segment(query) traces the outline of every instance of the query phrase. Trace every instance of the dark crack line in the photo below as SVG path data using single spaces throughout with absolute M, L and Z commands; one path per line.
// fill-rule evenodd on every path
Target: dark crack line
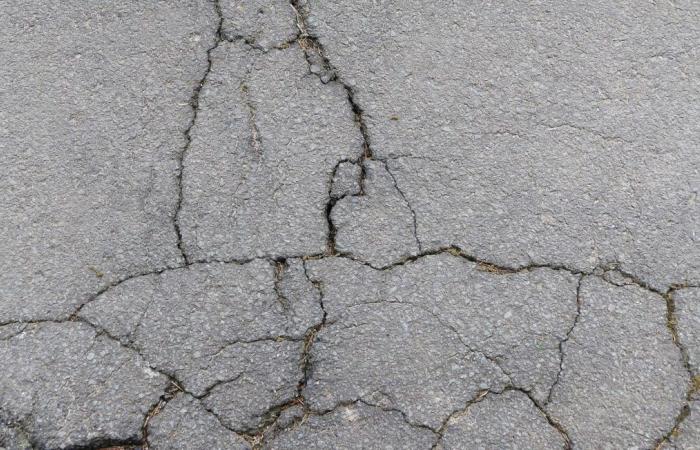
M 506 390 L 516 390 L 521 392 L 525 394 L 532 403 L 537 410 L 542 414 L 550 425 L 557 430 L 564 440 L 565 444 L 565 449 L 569 450 L 573 449 L 574 445 L 572 440 L 567 430 L 553 417 L 549 413 L 533 396 L 529 391 L 515 387 L 511 387 Z
M 207 65 L 203 75 L 195 87 L 189 102 L 192 109 L 192 116 L 189 124 L 184 132 L 185 144 L 178 156 L 177 189 L 177 198 L 173 220 L 173 224 L 177 237 L 177 246 L 186 264 L 191 262 L 184 245 L 180 222 L 180 217 L 183 200 L 183 179 L 185 160 L 186 155 L 192 143 L 192 132 L 197 120 L 199 109 L 199 104 L 201 92 L 211 71 L 213 63 L 212 56 L 212 52 L 225 40 L 223 34 L 223 25 L 224 19 L 219 0 L 215 0 L 213 4 L 218 18 L 217 28 L 215 34 L 215 41 L 213 45 L 207 49 L 206 53 L 207 59 Z
M 392 179 L 395 188 L 403 200 L 410 212 L 411 212 L 413 225 L 413 235 L 417 245 L 419 253 L 422 251 L 422 245 L 418 235 L 417 216 L 415 211 L 412 207 L 408 199 L 404 193 L 400 188 L 398 182 L 396 178 L 389 168 L 389 164 L 385 161 L 382 162 L 387 172 Z
M 559 367 L 555 380 L 549 389 L 547 397 L 544 403 L 545 406 L 550 403 L 555 389 L 559 383 L 563 370 L 565 354 L 564 351 L 564 346 L 569 340 L 580 319 L 581 311 L 581 289 L 584 277 L 582 274 L 578 281 L 576 291 L 576 314 L 570 327 L 567 331 L 564 338 L 559 341 L 558 347 L 560 360 Z
M 323 292 L 320 283 L 311 279 L 307 271 L 305 260 L 302 261 L 305 276 L 318 292 L 318 298 L 323 314 L 321 322 L 308 328 L 303 339 L 302 351 L 299 362 L 302 372 L 302 376 L 297 385 L 296 394 L 292 399 L 273 406 L 261 415 L 261 422 L 259 426 L 254 429 L 246 430 L 231 430 L 243 436 L 251 445 L 254 450 L 261 449 L 267 433 L 276 423 L 280 416 L 285 410 L 294 406 L 302 406 L 305 416 L 311 413 L 305 403 L 303 392 L 312 372 L 311 349 L 320 330 L 326 326 L 327 313 L 324 307 L 323 300 Z M 299 421 L 294 420 L 292 426 Z
M 337 257 L 347 259 L 379 271 L 390 271 L 397 267 L 412 263 L 425 257 L 447 253 L 454 256 L 462 258 L 477 265 L 477 270 L 498 274 L 512 274 L 540 269 L 546 269 L 561 271 L 580 276 L 596 276 L 611 284 L 618 286 L 600 273 L 599 267 L 589 271 L 580 270 L 557 264 L 531 264 L 516 266 L 505 266 L 493 263 L 467 253 L 456 245 L 428 250 L 424 250 L 418 254 L 403 258 L 385 266 L 375 266 L 351 255 L 337 252 L 333 255 L 323 254 L 310 254 L 290 255 L 282 257 L 274 257 L 267 256 L 244 259 L 203 259 L 176 266 L 160 268 L 152 271 L 148 271 L 129 275 L 110 284 L 101 289 L 82 303 L 71 313 L 63 317 L 48 319 L 11 320 L 0 323 L 0 326 L 22 323 L 55 322 L 62 322 L 70 320 L 76 320 L 81 310 L 87 305 L 109 291 L 130 280 L 151 275 L 158 275 L 166 272 L 185 269 L 208 264 L 227 264 L 244 265 L 257 260 L 265 260 L 275 264 L 282 259 L 297 258 L 304 260 L 320 260 L 329 257 Z M 672 287 L 667 291 L 663 292 L 649 287 L 649 285 L 633 277 L 628 277 L 632 284 L 653 293 L 665 297 L 681 288 Z M 627 276 L 627 274 L 620 272 L 623 276 Z
M 468 343 L 457 328 L 443 320 L 439 314 L 432 311 L 426 307 L 409 301 L 391 300 L 378 300 L 380 301 L 364 302 L 352 306 L 376 305 L 395 304 L 413 307 L 433 317 L 443 328 L 452 332 L 457 338 L 457 339 L 468 352 L 481 356 L 494 365 L 502 374 L 506 376 L 511 384 L 513 384 L 512 375 L 502 366 L 497 357 L 493 357 L 481 350 L 476 348 Z
M 275 262 L 274 271 L 274 289 L 278 299 L 284 311 L 287 312 L 289 308 L 290 303 L 288 298 L 284 294 L 281 286 L 282 284 L 284 273 L 287 270 L 288 266 L 286 258 L 281 258 Z
M 303 398 L 303 391 L 312 373 L 312 369 L 311 350 L 318 334 L 326 325 L 327 321 L 327 312 L 325 308 L 323 287 L 321 283 L 311 279 L 307 270 L 306 261 L 303 261 L 304 274 L 307 279 L 314 287 L 317 291 L 319 296 L 319 304 L 323 313 L 321 322 L 309 328 L 306 333 L 304 340 L 300 362 L 302 369 L 302 378 L 297 387 L 297 392 L 299 397 Z
M 451 420 L 462 415 L 466 413 L 470 406 L 481 401 L 490 393 L 501 393 L 498 391 L 486 390 L 479 391 L 476 396 L 470 400 L 466 402 L 465 406 L 452 411 L 443 421 L 441 425 L 434 431 L 437 433 L 438 437 L 435 443 L 432 448 L 434 450 L 438 449 L 441 441 L 442 441 L 445 431 Z
M 165 389 L 159 400 L 150 407 L 144 419 L 141 430 L 142 436 L 142 440 L 141 445 L 143 450 L 150 450 L 150 444 L 148 438 L 148 428 L 150 421 L 164 409 L 168 402 L 174 398 L 177 393 L 183 391 L 182 387 L 172 381 Z
M 311 68 L 318 62 L 323 66 L 325 74 L 316 73 L 322 83 L 336 82 L 342 86 L 346 93 L 348 101 L 362 137 L 362 151 L 356 161 L 351 161 L 360 165 L 360 177 L 358 181 L 360 189 L 360 196 L 365 194 L 365 183 L 367 172 L 365 161 L 374 159 L 371 147 L 368 129 L 363 116 L 363 110 L 355 99 L 355 93 L 351 86 L 341 80 L 338 74 L 338 70 L 331 64 L 321 43 L 316 37 L 309 33 L 307 24 L 308 6 L 297 0 L 290 0 L 290 5 L 296 14 L 296 24 L 299 31 L 297 41 L 303 51 L 311 72 Z M 329 190 L 329 200 L 326 205 L 325 212 L 328 225 L 327 252 L 331 255 L 336 255 L 335 242 L 336 228 L 332 221 L 331 212 L 336 203 L 340 199 L 334 199 L 331 194 L 333 181 L 332 174 Z M 340 161 L 333 170 L 335 172 Z
M 684 403 L 674 421 L 674 424 L 669 431 L 656 441 L 655 450 L 663 448 L 664 444 L 670 442 L 671 438 L 679 432 L 682 425 L 685 420 L 690 414 L 690 404 L 695 394 L 700 391 L 700 376 L 695 376 L 691 367 L 687 349 L 682 343 L 677 328 L 677 318 L 675 312 L 675 304 L 674 293 L 680 288 L 672 288 L 663 295 L 666 302 L 667 310 L 666 323 L 670 333 L 674 344 L 680 352 L 683 365 L 689 377 L 689 388 Z
M 454 419 L 461 416 L 467 412 L 471 406 L 480 402 L 489 395 L 500 395 L 509 391 L 516 391 L 525 395 L 546 420 L 550 426 L 554 428 L 561 436 L 564 441 L 565 449 L 570 450 L 573 448 L 573 444 L 568 433 L 560 423 L 556 420 L 539 404 L 530 391 L 516 386 L 509 385 L 498 391 L 489 389 L 481 391 L 472 399 L 467 402 L 464 407 L 455 410 L 445 419 L 440 427 L 435 431 L 439 435 L 437 442 L 433 445 L 433 450 L 438 449 L 449 423 Z

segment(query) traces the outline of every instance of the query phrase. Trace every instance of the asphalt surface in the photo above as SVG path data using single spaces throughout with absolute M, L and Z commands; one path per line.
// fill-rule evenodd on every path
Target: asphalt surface
M 109 2 L 10 0 L 0 3 L 0 449 L 136 448 L 165 449 L 700 449 L 700 3 L 695 0 L 443 2 L 408 0 L 169 0 Z

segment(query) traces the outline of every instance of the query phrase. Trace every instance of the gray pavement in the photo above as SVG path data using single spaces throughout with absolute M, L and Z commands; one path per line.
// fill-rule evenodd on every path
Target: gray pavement
M 700 449 L 700 3 L 690 0 L 635 2 L 572 1 L 434 2 L 411 0 L 191 0 L 99 2 L 31 0 L 0 3 L 0 449 L 502 449 Z

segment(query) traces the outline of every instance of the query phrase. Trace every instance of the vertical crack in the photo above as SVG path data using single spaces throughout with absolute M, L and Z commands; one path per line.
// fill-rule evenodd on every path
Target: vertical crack
M 248 123 L 251 135 L 249 144 L 257 158 L 261 158 L 263 153 L 262 146 L 262 142 L 259 129 L 257 125 L 256 114 L 257 116 L 257 111 L 250 97 L 249 88 L 244 79 L 239 86 L 244 100 L 244 103 L 248 110 Z M 250 68 L 248 72 L 246 75 L 250 75 Z
M 303 391 L 311 375 L 312 365 L 310 353 L 318 333 L 326 324 L 327 313 L 324 307 L 323 300 L 323 292 L 320 283 L 311 279 L 307 271 L 307 267 L 305 261 L 303 263 L 304 274 L 307 279 L 319 293 L 319 303 L 323 313 L 321 322 L 312 326 L 307 330 L 303 340 L 302 350 L 299 362 L 301 368 L 302 376 L 297 385 L 296 392 L 296 396 L 290 400 L 278 405 L 272 407 L 262 415 L 261 425 L 254 430 L 232 430 L 244 437 L 250 444 L 253 450 L 257 450 L 261 449 L 266 438 L 266 433 L 273 429 L 283 412 L 288 409 L 296 406 L 301 407 L 305 415 L 309 413 L 305 403 Z M 286 260 L 277 261 L 276 272 L 280 274 L 286 266 Z
M 189 102 L 192 109 L 192 116 L 189 124 L 184 132 L 185 144 L 178 156 L 177 187 L 177 198 L 173 220 L 173 224 L 177 237 L 177 246 L 186 264 L 192 263 L 186 251 L 184 246 L 180 222 L 180 216 L 183 200 L 183 183 L 184 161 L 192 142 L 192 130 L 197 120 L 199 108 L 199 102 L 201 91 L 211 71 L 213 61 L 211 55 L 224 39 L 223 34 L 223 23 L 224 19 L 219 0 L 215 0 L 214 5 L 215 11 L 218 17 L 218 22 L 215 34 L 215 41 L 213 45 L 207 49 L 206 53 L 207 59 L 207 65 L 202 77 L 194 88 L 192 95 Z
M 304 273 L 309 282 L 312 284 L 319 294 L 319 303 L 323 313 L 321 322 L 309 328 L 305 336 L 302 351 L 301 361 L 303 377 L 297 387 L 298 397 L 303 398 L 303 391 L 311 375 L 312 369 L 312 363 L 310 353 L 319 332 L 326 326 L 327 316 L 327 312 L 324 305 L 324 295 L 321 283 L 318 281 L 312 280 L 308 273 L 307 268 L 306 261 L 303 262 Z
M 274 289 L 278 299 L 283 309 L 283 310 L 287 311 L 289 307 L 289 301 L 283 292 L 281 284 L 283 280 L 284 274 L 288 267 L 288 264 L 286 258 L 281 258 L 274 261 Z
M 552 398 L 554 390 L 560 381 L 560 378 L 563 371 L 564 357 L 564 345 L 570 338 L 579 321 L 581 313 L 581 288 L 584 277 L 582 274 L 579 278 L 576 290 L 576 314 L 572 324 L 566 333 L 564 338 L 560 341 L 558 346 L 560 359 L 559 368 L 554 382 L 550 388 L 546 399 L 544 403 L 545 405 L 549 404 Z
M 411 213 L 412 217 L 413 227 L 413 235 L 417 245 L 419 252 L 422 252 L 422 245 L 418 235 L 417 223 L 417 219 L 415 211 L 412 207 L 409 201 L 403 192 L 399 187 L 397 180 L 393 173 L 390 170 L 388 162 L 384 161 L 384 165 L 387 172 L 392 179 L 395 188 L 401 197 Z
M 537 401 L 532 395 L 530 391 L 514 386 L 506 386 L 502 391 L 482 390 L 472 399 L 467 402 L 465 406 L 452 412 L 442 423 L 440 427 L 435 431 L 438 435 L 438 439 L 431 449 L 435 450 L 439 449 L 445 432 L 451 420 L 466 414 L 471 406 L 483 400 L 487 395 L 499 395 L 508 391 L 517 391 L 527 396 L 533 405 L 543 416 L 551 427 L 553 427 L 561 436 L 564 441 L 564 446 L 565 450 L 570 450 L 574 447 L 567 431 L 552 417 L 548 413 Z
M 561 435 L 564 441 L 564 445 L 566 450 L 570 450 L 574 448 L 574 445 L 567 430 L 553 417 L 548 413 L 543 406 L 539 404 L 537 400 L 534 398 L 530 392 L 522 389 L 514 388 L 514 390 L 517 390 L 525 394 L 532 403 L 537 410 L 543 415 L 549 424 L 551 426 Z
M 673 436 L 677 435 L 683 422 L 690 414 L 690 403 L 695 395 L 700 391 L 700 375 L 695 375 L 691 369 L 687 350 L 680 340 L 677 325 L 677 318 L 675 312 L 675 307 L 674 292 L 680 288 L 676 286 L 670 288 L 667 292 L 662 295 L 666 302 L 666 324 L 671 334 L 673 343 L 678 349 L 681 355 L 683 365 L 689 376 L 689 387 L 684 404 L 678 414 L 671 429 L 657 441 L 654 449 L 657 450 L 663 448 L 665 444 L 669 442 Z
M 155 404 L 150 407 L 146 415 L 141 429 L 142 435 L 142 439 L 141 448 L 144 450 L 150 450 L 150 444 L 148 440 L 148 427 L 151 419 L 160 413 L 170 400 L 172 400 L 178 392 L 184 392 L 183 388 L 172 380 L 166 389 L 163 394 Z
M 295 12 L 296 20 L 296 25 L 299 31 L 298 42 L 303 51 L 309 67 L 309 71 L 319 77 L 322 83 L 336 82 L 342 86 L 346 93 L 347 99 L 353 113 L 354 119 L 359 128 L 362 138 L 362 151 L 355 163 L 360 165 L 360 173 L 358 182 L 360 189 L 359 195 L 364 195 L 367 170 L 365 160 L 373 160 L 373 156 L 368 129 L 363 116 L 363 111 L 355 99 L 355 94 L 351 86 L 341 80 L 338 76 L 338 71 L 330 62 L 322 45 L 316 37 L 309 33 L 307 24 L 308 6 L 299 0 L 290 0 L 290 5 Z M 329 191 L 329 200 L 326 205 L 325 212 L 328 225 L 327 251 L 328 255 L 335 255 L 335 240 L 336 228 L 332 222 L 331 211 L 338 199 L 334 199 L 330 194 L 332 187 L 332 177 Z

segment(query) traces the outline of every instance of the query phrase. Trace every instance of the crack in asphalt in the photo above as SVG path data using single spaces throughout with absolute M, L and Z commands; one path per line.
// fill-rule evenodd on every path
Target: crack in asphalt
M 544 406 L 548 405 L 551 401 L 554 391 L 560 380 L 561 375 L 563 371 L 564 361 L 565 355 L 564 350 L 564 346 L 570 338 L 579 321 L 581 314 L 581 288 L 584 277 L 584 275 L 580 275 L 577 285 L 576 292 L 576 314 L 569 329 L 567 331 L 564 338 L 559 341 L 558 347 L 560 360 L 559 367 L 555 380 L 550 387 L 548 393 L 547 397 L 544 403 Z
M 135 353 L 150 369 L 166 378 L 168 383 L 158 401 L 149 407 L 142 424 L 140 440 L 95 438 L 75 448 L 91 448 L 140 446 L 147 450 L 150 446 L 148 433 L 151 420 L 160 413 L 176 395 L 187 395 L 197 400 L 222 426 L 246 439 L 255 450 L 262 447 L 267 433 L 287 408 L 299 406 L 303 411 L 303 417 L 295 419 L 290 426 L 301 423 L 309 415 L 322 416 L 331 413 L 342 407 L 360 403 L 385 411 L 398 412 L 407 425 L 435 433 L 434 448 L 438 448 L 446 428 L 451 420 L 467 412 L 470 407 L 491 395 L 499 395 L 510 390 L 524 393 L 534 406 L 563 438 L 567 449 L 574 448 L 568 431 L 545 409 L 550 402 L 564 369 L 565 347 L 578 324 L 581 314 L 581 286 L 585 277 L 598 277 L 611 284 L 620 286 L 605 275 L 615 271 L 631 284 L 665 298 L 667 311 L 666 323 L 674 344 L 678 348 L 690 380 L 686 401 L 676 418 L 673 427 L 656 442 L 657 450 L 666 444 L 689 415 L 689 403 L 699 387 L 688 361 L 688 351 L 680 341 L 676 324 L 674 292 L 689 285 L 672 285 L 664 291 L 611 263 L 586 271 L 559 264 L 534 263 L 510 266 L 497 264 L 468 253 L 455 245 L 426 249 L 419 238 L 417 214 L 387 163 L 392 158 L 380 159 L 373 156 L 369 131 L 353 88 L 342 80 L 337 69 L 331 64 L 319 39 L 308 32 L 308 6 L 297 0 L 289 0 L 295 13 L 298 32 L 296 37 L 272 48 L 282 50 L 296 43 L 302 48 L 311 73 L 319 77 L 322 83 L 338 83 L 344 88 L 348 102 L 362 137 L 362 147 L 357 159 L 342 159 L 335 164 L 330 176 L 325 214 L 328 229 L 325 253 L 224 260 L 207 259 L 193 260 L 187 252 L 181 228 L 180 218 L 184 197 L 184 182 L 185 160 L 193 140 L 192 134 L 200 111 L 200 96 L 212 69 L 214 52 L 221 43 L 242 40 L 256 51 L 267 51 L 245 36 L 227 36 L 224 30 L 224 18 L 219 0 L 212 2 L 218 19 L 213 44 L 206 51 L 206 68 L 193 90 L 189 103 L 192 109 L 191 119 L 184 133 L 185 144 L 177 155 L 177 196 L 171 222 L 177 236 L 177 247 L 184 263 L 126 275 L 106 285 L 77 306 L 72 312 L 54 319 L 14 320 L 3 322 L 0 326 L 20 325 L 19 329 L 3 337 L 2 341 L 15 339 L 25 333 L 31 324 L 76 322 L 85 324 L 95 331 L 94 340 L 102 336 L 115 342 L 126 351 Z M 496 274 L 511 274 L 546 268 L 578 276 L 576 291 L 576 314 L 564 337 L 558 343 L 559 369 L 542 405 L 529 390 L 514 385 L 510 374 L 503 369 L 497 359 L 469 346 L 458 331 L 432 311 L 413 303 L 382 300 L 375 303 L 395 303 L 411 305 L 431 314 L 443 327 L 455 332 L 468 351 L 480 354 L 493 363 L 511 380 L 501 391 L 482 390 L 462 407 L 451 412 L 437 428 L 413 422 L 402 409 L 383 407 L 361 398 L 337 403 L 329 410 L 315 411 L 306 404 L 304 390 L 313 375 L 312 350 L 320 332 L 328 325 L 322 283 L 311 278 L 308 273 L 306 261 L 334 257 L 348 259 L 378 271 L 386 271 L 415 262 L 425 257 L 446 253 L 476 264 L 478 269 Z M 215 381 L 204 389 L 204 394 L 196 395 L 186 389 L 184 384 L 172 374 L 151 364 L 143 354 L 143 350 L 131 341 L 126 342 L 81 315 L 83 308 L 119 286 L 136 279 L 215 263 L 245 265 L 257 260 L 267 260 L 274 268 L 274 290 L 283 309 L 287 311 L 291 303 L 281 288 L 283 276 L 288 267 L 287 258 L 301 258 L 306 279 L 318 293 L 318 300 L 323 313 L 322 320 L 307 329 L 302 340 L 284 335 L 248 340 L 237 340 L 223 344 L 214 356 L 230 346 L 283 339 L 288 341 L 303 342 L 299 363 L 302 375 L 297 384 L 295 397 L 273 406 L 260 415 L 260 426 L 248 429 L 233 429 L 212 409 L 200 402 L 218 386 L 238 380 L 242 372 L 228 379 Z M 341 163 L 351 162 L 360 165 L 359 193 L 352 196 L 366 196 L 367 161 L 381 161 L 393 182 L 394 187 L 411 212 L 413 233 L 419 253 L 379 267 L 348 254 L 338 252 L 335 247 L 336 228 L 330 216 L 337 201 L 347 196 L 334 197 L 332 193 L 334 178 Z M 256 109 L 249 97 L 247 85 L 242 81 L 240 87 L 249 112 L 250 146 L 257 155 L 262 156 L 262 143 L 256 121 Z M 548 129 L 571 128 L 596 135 L 605 140 L 630 142 L 621 137 L 603 134 L 588 128 L 563 123 L 554 125 L 540 124 Z M 22 428 L 30 440 L 33 435 Z M 504 131 L 498 134 L 516 134 Z M 313 69 L 320 64 L 322 70 Z
M 682 358 L 683 365 L 689 377 L 689 385 L 685 401 L 674 421 L 673 425 L 669 431 L 657 440 L 654 450 L 659 450 L 672 439 L 671 438 L 680 432 L 680 427 L 690 414 L 690 403 L 695 395 L 700 391 L 700 375 L 696 375 L 691 368 L 687 349 L 681 341 L 677 328 L 677 320 L 675 312 L 675 305 L 674 294 L 679 288 L 672 287 L 669 291 L 663 294 L 667 308 L 666 324 L 671 334 L 674 345 L 678 348 Z
M 177 246 L 185 263 L 189 263 L 190 259 L 185 249 L 180 222 L 180 217 L 183 200 L 183 179 L 185 164 L 185 157 L 192 143 L 192 132 L 197 120 L 199 109 L 199 100 L 201 92 L 211 71 L 213 62 L 212 57 L 212 53 L 221 43 L 224 39 L 223 34 L 223 25 L 224 19 L 219 0 L 214 0 L 213 6 L 218 17 L 218 22 L 215 34 L 215 41 L 213 45 L 208 48 L 206 52 L 207 62 L 206 68 L 201 78 L 195 87 L 189 102 L 192 109 L 192 114 L 190 123 L 184 133 L 185 140 L 185 144 L 178 156 L 177 189 L 177 198 L 175 210 L 172 221 L 177 237 Z

